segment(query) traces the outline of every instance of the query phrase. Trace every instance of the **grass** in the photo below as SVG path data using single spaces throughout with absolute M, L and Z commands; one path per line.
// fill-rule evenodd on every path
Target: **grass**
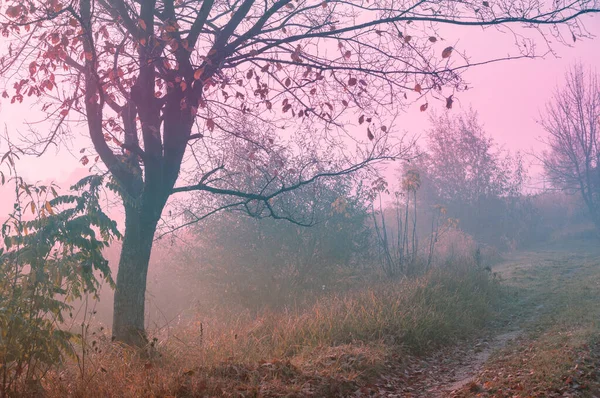
M 506 279 L 508 284 L 522 293 L 520 299 L 514 302 L 515 308 L 523 309 L 519 317 L 522 321 L 523 335 L 518 341 L 499 352 L 489 361 L 476 383 L 476 388 L 470 385 L 471 391 L 463 391 L 461 396 L 509 397 L 600 396 L 600 374 L 596 369 L 600 368 L 600 260 L 597 248 L 588 247 L 575 250 L 546 251 L 523 256 L 514 264 L 507 265 L 510 270 Z
M 195 318 L 185 327 L 165 332 L 153 341 L 149 356 L 141 357 L 133 352 L 113 344 L 101 333 L 89 336 L 86 370 L 82 372 L 76 361 L 69 361 L 47 375 L 43 382 L 47 397 L 82 396 L 88 397 L 247 396 L 343 396 L 360 388 L 382 372 L 389 361 L 401 362 L 404 356 L 424 354 L 434 349 L 480 333 L 499 307 L 504 290 L 488 271 L 464 262 L 434 270 L 416 279 L 385 283 L 319 299 L 313 306 L 302 310 L 270 311 L 254 316 L 249 313 L 223 315 L 215 319 Z

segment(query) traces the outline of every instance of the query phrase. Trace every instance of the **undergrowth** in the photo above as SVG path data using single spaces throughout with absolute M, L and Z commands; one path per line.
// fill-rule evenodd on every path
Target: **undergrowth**
M 111 343 L 109 338 L 99 331 L 85 339 L 88 353 L 86 371 L 82 374 L 81 367 L 72 362 L 48 374 L 44 385 L 47 396 L 125 397 L 152 396 L 341 396 L 358 388 L 379 372 L 391 356 L 401 361 L 403 355 L 419 355 L 478 333 L 493 315 L 502 294 L 501 286 L 490 273 L 468 261 L 432 270 L 419 278 L 378 284 L 319 299 L 311 307 L 299 310 L 265 311 L 256 316 L 250 313 L 222 314 L 214 319 L 204 318 L 199 314 L 184 327 L 161 331 L 154 339 L 144 356 Z

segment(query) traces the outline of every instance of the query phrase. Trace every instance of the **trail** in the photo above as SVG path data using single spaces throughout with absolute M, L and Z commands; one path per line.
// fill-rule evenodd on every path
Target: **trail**
M 403 364 L 404 369 L 402 373 L 392 374 L 382 377 L 377 386 L 378 393 L 374 396 L 390 398 L 400 397 L 429 398 L 443 398 L 452 397 L 456 391 L 460 390 L 472 383 L 492 354 L 518 338 L 522 333 L 521 328 L 494 336 L 473 341 L 440 351 L 428 357 Z
M 535 324 L 540 315 L 551 310 L 538 301 L 530 297 L 510 320 L 491 329 L 486 337 L 466 342 L 441 350 L 426 358 L 406 358 L 402 364 L 389 364 L 389 371 L 376 382 L 375 394 L 370 396 L 393 398 L 397 397 L 418 398 L 449 398 L 476 395 L 481 387 L 477 380 L 491 356 L 500 352 L 510 344 L 519 344 L 526 336 L 527 325 Z M 554 247 L 550 249 L 513 253 L 500 263 L 492 267 L 492 271 L 497 273 L 505 280 L 511 280 L 511 284 L 521 284 L 530 288 L 531 294 L 537 294 L 540 290 L 540 281 L 535 278 L 540 268 L 552 273 L 553 277 L 562 280 L 573 280 L 581 277 L 582 264 L 591 259 L 595 262 L 600 256 L 600 249 L 584 250 L 572 247 L 568 249 Z M 359 392 L 355 396 L 363 396 Z

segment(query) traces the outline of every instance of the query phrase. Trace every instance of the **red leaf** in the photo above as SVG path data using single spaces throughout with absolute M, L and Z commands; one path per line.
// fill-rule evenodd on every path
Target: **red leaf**
M 89 162 L 89 161 L 88 157 L 84 155 L 80 160 L 81 162 L 84 166 L 88 164 Z
M 352 54 L 350 50 L 347 50 L 344 54 L 344 58 L 349 59 L 350 59 Z
M 426 103 L 420 106 L 420 111 L 422 112 L 426 111 L 428 107 L 428 103 Z
M 357 83 L 357 79 L 353 77 L 351 77 L 350 79 L 349 77 L 348 84 L 350 86 L 355 86 Z
M 375 138 L 373 134 L 370 129 L 371 128 L 367 128 L 367 136 L 370 141 L 371 141 Z
M 421 94 L 422 89 L 421 85 L 417 83 L 414 88 L 414 89 L 417 93 Z
M 253 76 L 253 70 L 251 69 L 247 72 L 246 77 L 247 79 L 251 79 Z
M 6 15 L 10 18 L 15 19 L 19 17 L 21 15 L 23 6 L 19 5 L 15 6 L 11 6 L 6 9 Z
M 32 61 L 29 65 L 29 69 L 30 75 L 34 75 L 36 73 L 37 69 L 37 63 L 34 61 Z
M 287 77 L 284 83 L 286 87 L 289 87 L 291 84 L 291 80 L 288 76 L 288 79 Z
M 432 43 L 433 43 L 437 42 L 437 38 L 433 36 L 430 36 L 428 40 Z
M 212 132 L 214 130 L 215 126 L 214 120 L 212 118 L 208 118 L 210 119 L 207 119 L 206 123 L 208 130 Z
M 204 68 L 198 68 L 194 73 L 194 78 L 195 80 L 199 80 L 201 77 L 204 71 Z
M 442 58 L 449 58 L 451 56 L 453 49 L 452 45 L 444 49 L 442 53 Z
M 362 114 L 359 118 L 359 124 L 363 124 L 364 122 L 365 116 L 363 115 Z
M 453 104 L 453 95 L 450 95 L 450 96 L 446 98 L 446 105 L 447 109 L 451 109 Z
M 381 130 L 384 132 L 387 132 L 387 127 L 385 126 L 381 126 Z

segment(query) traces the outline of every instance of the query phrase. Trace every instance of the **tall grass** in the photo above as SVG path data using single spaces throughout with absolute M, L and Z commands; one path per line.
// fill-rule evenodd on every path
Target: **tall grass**
M 45 389 L 49 396 L 162 396 L 227 395 L 233 391 L 262 391 L 265 395 L 265 388 L 287 393 L 295 392 L 300 396 L 310 394 L 302 389 L 307 385 L 315 386 L 334 385 L 333 380 L 343 379 L 345 383 L 357 383 L 375 373 L 393 351 L 396 355 L 423 354 L 435 348 L 478 333 L 493 315 L 503 290 L 491 274 L 468 260 L 437 268 L 418 278 L 367 286 L 347 292 L 320 298 L 311 307 L 295 310 L 265 311 L 256 316 L 248 312 L 208 319 L 199 314 L 186 325 L 165 332 L 152 343 L 150 357 L 143 358 L 110 343 L 108 338 L 96 335 L 90 339 L 87 373 L 82 375 L 74 365 L 48 376 Z

